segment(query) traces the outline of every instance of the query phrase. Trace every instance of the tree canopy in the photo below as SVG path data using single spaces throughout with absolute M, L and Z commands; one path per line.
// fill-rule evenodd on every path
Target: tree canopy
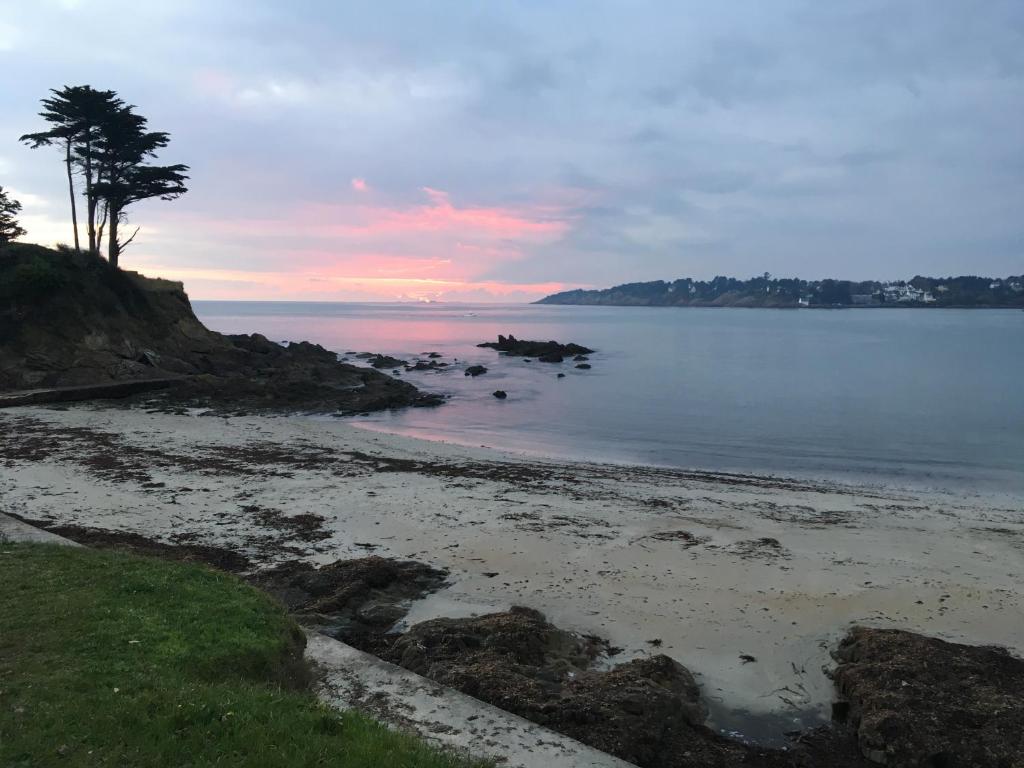
M 86 223 L 89 252 L 100 253 L 106 228 L 108 259 L 116 266 L 122 251 L 134 239 L 134 234 L 126 240 L 120 239 L 120 225 L 126 221 L 126 209 L 133 203 L 150 198 L 173 199 L 185 193 L 188 167 L 181 164 L 163 166 L 152 163 L 158 152 L 170 143 L 169 133 L 148 131 L 148 121 L 113 91 L 101 91 L 85 85 L 51 90 L 52 96 L 42 100 L 43 110 L 38 114 L 51 126 L 48 130 L 24 135 L 20 139 L 33 147 L 57 145 L 63 149 L 70 194 L 75 245 L 79 249 L 74 177 L 81 176 L 84 182 L 86 203 Z
M 20 225 L 16 217 L 20 212 L 22 207 L 20 202 L 10 197 L 6 191 L 0 186 L 0 247 L 24 235 L 25 231 Z

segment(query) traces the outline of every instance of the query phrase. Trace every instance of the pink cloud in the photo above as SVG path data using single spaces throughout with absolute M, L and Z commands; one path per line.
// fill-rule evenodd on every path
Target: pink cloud
M 497 265 L 523 259 L 538 247 L 555 243 L 573 226 L 573 209 L 559 204 L 486 205 L 457 203 L 445 191 L 423 186 L 424 202 L 401 205 L 374 203 L 305 203 L 274 217 L 218 219 L 176 213 L 169 229 L 186 231 L 202 238 L 204 252 L 221 241 L 224 253 L 245 253 L 245 264 L 222 254 L 214 264 L 190 258 L 196 269 L 165 263 L 163 269 L 212 288 L 215 284 L 217 297 L 225 298 L 225 286 L 237 282 L 239 295 L 301 296 L 382 298 L 484 295 L 497 299 L 514 295 L 535 297 L 566 287 L 559 283 L 508 284 L 489 277 Z
M 352 189 L 358 192 L 364 192 L 368 190 L 368 185 L 365 179 L 357 177 L 351 179 L 351 185 Z

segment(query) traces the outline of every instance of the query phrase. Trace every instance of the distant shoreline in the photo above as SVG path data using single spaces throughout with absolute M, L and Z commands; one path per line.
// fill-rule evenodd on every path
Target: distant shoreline
M 702 309 L 781 310 L 789 311 L 802 310 L 955 310 L 983 310 L 1024 311 L 1024 307 L 1001 305 L 934 305 L 912 304 L 848 305 L 813 305 L 807 306 L 773 305 L 715 304 L 685 304 L 679 305 L 651 304 L 611 303 L 556 302 L 542 300 L 531 302 L 532 305 L 549 306 L 572 306 L 628 308 L 673 309 Z
M 763 275 L 744 280 L 720 275 L 709 281 L 682 278 L 669 282 L 661 280 L 620 284 L 606 289 L 575 289 L 552 294 L 539 300 L 540 304 L 634 306 L 735 306 L 747 308 L 879 308 L 890 307 L 915 308 L 1024 308 L 1024 274 L 993 278 L 973 275 L 938 277 L 916 276 L 908 280 L 894 281 L 778 278 L 765 271 Z

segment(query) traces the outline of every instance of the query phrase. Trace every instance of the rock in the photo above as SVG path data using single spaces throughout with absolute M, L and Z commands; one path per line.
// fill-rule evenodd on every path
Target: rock
M 563 355 L 556 353 L 548 353 L 539 356 L 537 361 L 548 363 L 561 363 L 564 359 Z
M 588 363 L 580 363 L 575 366 L 578 369 L 585 370 L 589 370 L 593 367 Z
M 579 636 L 554 627 L 538 612 L 524 607 L 468 619 L 436 619 L 415 625 L 392 645 L 384 657 L 420 674 L 642 766 L 655 768 L 740 765 L 747 748 L 726 741 L 702 724 L 708 713 L 692 674 L 664 654 L 631 661 L 608 671 L 594 670 L 594 660 L 608 653 L 609 646 L 596 638 Z
M 494 397 L 498 399 L 507 399 L 507 393 L 503 390 L 496 390 L 493 394 Z
M 385 641 L 383 634 L 406 614 L 408 603 L 436 590 L 445 583 L 447 572 L 413 561 L 399 561 L 376 556 L 337 561 L 318 568 L 306 562 L 290 561 L 256 574 L 251 579 L 256 585 L 277 597 L 304 624 L 365 650 L 375 651 Z
M 576 362 L 585 362 L 589 360 L 589 358 L 585 355 L 579 354 L 581 355 L 577 355 L 572 359 Z
M 406 365 L 405 371 L 437 371 L 442 370 L 448 367 L 448 363 L 438 362 L 435 360 L 426 361 L 418 360 L 412 365 Z
M 487 373 L 488 369 L 481 365 L 472 365 L 465 369 L 464 375 L 475 377 Z
M 565 378 L 566 374 L 559 372 L 556 377 L 557 378 L 562 379 L 560 378 Z
M 377 369 L 382 369 L 389 368 L 393 369 L 399 366 L 403 366 L 407 364 L 405 360 L 403 360 L 389 356 L 378 354 L 371 359 L 370 362 L 371 366 Z
M 578 344 L 561 344 L 556 341 L 529 341 L 519 340 L 511 335 L 507 337 L 499 335 L 497 342 L 487 342 L 476 345 L 483 348 L 491 348 L 508 355 L 523 357 L 537 358 L 543 362 L 561 362 L 561 357 L 582 354 L 589 354 L 594 351 Z M 544 360 L 550 356 L 551 360 Z M 554 356 L 560 359 L 554 360 Z
M 403 618 L 407 612 L 405 608 L 389 600 L 371 600 L 356 608 L 355 615 L 360 621 L 369 625 L 386 629 L 391 627 Z
M 847 703 L 846 716 L 854 730 L 861 753 L 873 762 L 896 768 L 927 766 L 970 766 L 978 768 L 1016 768 L 1024 755 L 1024 661 L 999 648 L 956 644 L 900 630 L 857 627 L 851 630 L 833 654 L 839 664 L 832 675 L 839 692 Z

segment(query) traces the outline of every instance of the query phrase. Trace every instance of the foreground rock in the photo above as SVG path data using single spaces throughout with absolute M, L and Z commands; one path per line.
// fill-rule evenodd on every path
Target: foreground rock
M 114 269 L 100 258 L 68 251 L 54 251 L 37 246 L 17 245 L 5 248 L 0 256 L 0 391 L 83 386 L 154 380 L 176 380 L 164 399 L 177 406 L 195 406 L 223 410 L 287 410 L 317 412 L 356 412 L 414 405 L 437 405 L 442 399 L 374 370 L 340 363 L 334 353 L 310 343 L 279 345 L 259 335 L 226 336 L 206 329 L 195 316 L 181 284 Z
M 480 347 L 494 349 L 507 355 L 536 358 L 541 362 L 561 363 L 567 357 L 590 354 L 595 351 L 576 344 L 561 344 L 555 341 L 531 341 L 519 340 L 511 335 L 507 337 L 499 335 L 497 342 L 487 342 L 476 345 Z
M 874 763 L 895 768 L 926 766 L 937 768 L 971 767 L 986 768 L 1019 768 L 1024 765 L 1024 661 L 1002 649 L 957 644 L 902 631 L 858 627 L 851 631 L 834 654 L 839 664 L 833 675 L 839 693 L 848 699 L 850 723 L 855 730 L 861 752 Z
M 725 739 L 702 724 L 708 714 L 692 674 L 665 654 L 633 660 L 606 672 L 594 670 L 594 660 L 615 652 L 599 639 L 571 634 L 548 623 L 541 613 L 524 607 L 470 619 L 438 619 L 417 624 L 384 651 L 384 657 L 406 668 L 645 768 L 725 768 L 729 766 L 757 766 L 777 768 L 801 766 L 864 766 L 848 738 L 830 731 L 812 735 L 791 750 L 760 750 Z
M 255 584 L 278 597 L 304 624 L 364 650 L 377 653 L 388 640 L 388 632 L 405 616 L 410 602 L 438 589 L 446 580 L 447 572 L 413 561 L 400 561 L 374 556 L 352 560 L 338 561 L 318 568 L 306 562 L 290 561 L 259 573 L 251 579 Z

